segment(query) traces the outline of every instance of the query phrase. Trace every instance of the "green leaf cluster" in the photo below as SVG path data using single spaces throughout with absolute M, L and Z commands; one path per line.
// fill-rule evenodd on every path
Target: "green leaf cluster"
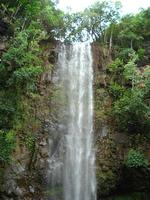
M 135 15 L 131 14 L 128 14 L 122 17 L 120 21 L 116 23 L 112 23 L 114 24 L 110 26 L 109 27 L 106 31 L 107 35 L 107 43 L 108 41 L 111 36 L 113 41 L 112 41 L 114 48 L 130 48 L 135 50 L 138 51 L 138 49 L 144 49 L 145 46 L 149 40 L 150 36 L 150 19 L 149 21 L 150 13 L 150 8 L 146 8 L 148 9 L 142 9 L 139 13 Z
M 26 146 L 31 153 L 34 153 L 35 145 L 35 139 L 32 134 L 28 135 L 27 134 L 25 141 Z
M 26 30 L 24 30 L 20 32 L 17 32 L 15 38 L 14 37 L 12 43 L 7 51 L 2 55 L 0 67 L 0 78 L 1 78 L 0 82 L 2 87 L 12 87 L 12 86 L 17 89 L 24 90 L 24 91 L 30 88 L 30 85 L 33 85 L 36 81 L 38 77 L 42 72 L 44 68 L 42 59 L 40 58 L 41 50 L 39 45 L 39 41 L 43 38 L 43 35 L 42 30 L 32 25 Z
M 148 166 L 148 160 L 147 160 L 142 152 L 138 150 L 132 149 L 130 149 L 125 159 L 125 166 L 129 168 L 133 168 L 146 167 Z
M 10 132 L 15 131 L 18 135 L 16 126 L 17 122 L 23 126 L 21 122 L 22 122 L 25 114 L 23 103 L 23 99 L 30 95 L 34 93 L 38 93 L 38 83 L 40 76 L 44 70 L 44 60 L 42 56 L 41 42 L 46 40 L 50 42 L 54 42 L 56 37 L 59 35 L 59 31 L 62 27 L 64 25 L 63 20 L 63 12 L 56 8 L 54 1 L 48 0 L 13 0 L 4 1 L 6 0 L 1 0 L 0 5 L 0 23 L 5 25 L 3 33 L 0 33 L 4 38 L 5 42 L 7 39 L 7 46 L 4 50 L 0 52 L 0 148 L 0 161 L 4 162 L 9 160 L 14 146 L 15 142 L 14 140 L 9 141 Z M 34 145 L 33 139 L 30 136 L 26 142 L 30 150 L 31 150 Z
M 11 158 L 11 156 L 10 156 L 12 151 L 15 147 L 15 133 L 13 131 L 5 132 L 4 131 L 0 131 L 0 161 L 3 162 L 9 162 Z
M 150 89 L 149 78 L 150 76 L 149 67 L 147 66 L 144 71 L 137 68 L 136 63 L 138 57 L 136 53 L 131 53 L 129 59 L 127 63 L 119 58 L 112 62 L 108 68 L 108 72 L 110 77 L 110 84 L 108 90 L 109 94 L 113 97 L 113 105 L 110 113 L 112 117 L 118 126 L 119 130 L 131 134 L 136 134 L 140 133 L 149 136 L 150 132 L 150 103 L 149 93 Z
M 149 135 L 150 131 L 150 124 L 149 115 L 150 111 L 149 107 L 144 101 L 144 97 L 139 90 L 131 90 L 133 91 L 129 91 L 125 92 L 123 96 L 116 101 L 115 100 L 114 105 L 112 109 L 112 112 L 116 122 L 117 122 L 119 129 L 122 131 L 133 134 L 139 134 L 137 133 Z
M 60 29 L 64 26 L 63 19 L 64 13 L 60 10 L 56 8 L 56 3 L 55 5 L 54 1 L 48 0 L 31 0 L 33 1 L 27 0 L 12 0 L 14 1 L 8 0 L 9 1 L 2 0 L 0 4 L 0 17 L 3 19 L 7 19 L 6 21 L 12 26 L 14 31 L 18 30 L 20 31 L 26 29 L 34 22 L 38 23 L 42 30 L 43 29 L 52 38 L 53 38 L 57 36 Z

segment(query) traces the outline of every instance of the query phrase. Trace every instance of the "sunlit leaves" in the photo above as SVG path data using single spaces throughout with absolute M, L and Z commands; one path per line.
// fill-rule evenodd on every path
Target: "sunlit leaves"
M 66 25 L 67 30 L 65 31 L 66 35 L 64 35 L 64 37 L 67 41 L 70 40 L 78 40 L 82 41 L 90 39 L 94 41 L 102 39 L 103 36 L 106 28 L 107 27 L 112 23 L 113 23 L 119 19 L 119 14 L 120 4 L 115 4 L 110 1 L 103 1 L 101 2 L 97 1 L 92 5 L 88 8 L 83 11 L 85 12 L 81 12 L 70 14 L 65 15 L 64 21 L 66 22 L 67 26 Z

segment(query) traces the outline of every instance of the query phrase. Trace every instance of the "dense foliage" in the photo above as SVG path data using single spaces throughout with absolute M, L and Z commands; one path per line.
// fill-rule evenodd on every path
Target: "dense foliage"
M 150 70 L 149 63 L 150 65 L 149 53 L 150 53 L 148 45 L 150 42 L 149 37 L 150 29 L 148 26 L 149 21 L 148 17 L 150 13 L 149 7 L 147 10 L 141 10 L 141 12 L 135 15 L 128 15 L 122 18 L 120 22 L 114 24 L 107 29 L 106 30 L 109 36 L 112 37 L 112 47 L 111 51 L 113 60 L 110 64 L 107 70 L 110 78 L 108 90 L 113 99 L 113 105 L 112 109 L 110 113 L 116 124 L 119 130 L 131 134 L 143 134 L 149 137 L 150 133 L 150 106 L 150 100 L 149 96 L 150 86 L 149 80 L 150 76 Z
M 56 10 L 56 6 L 54 2 L 50 0 L 43 0 L 45 1 L 39 0 L 31 0 L 33 1 L 27 0 L 18 0 L 10 1 L 12 0 L 5 1 L 2 0 L 0 6 L 1 10 L 0 12 L 0 16 L 7 19 L 6 21 L 10 22 L 13 26 L 13 28 L 20 30 L 26 29 L 29 26 L 31 22 L 37 22 L 42 29 L 52 34 L 52 32 L 56 32 L 57 29 L 62 27 L 62 22 L 63 12 L 57 9 Z
M 150 34 L 149 30 L 150 24 L 149 20 L 150 14 L 150 8 L 147 9 L 142 11 L 135 15 L 127 15 L 123 17 L 119 23 L 115 24 L 114 23 L 113 32 L 113 37 L 114 44 L 124 48 L 129 48 L 129 47 L 134 49 L 137 50 L 138 48 L 143 46 L 144 41 L 149 41 Z
M 126 157 L 125 162 L 126 167 L 133 168 L 146 167 L 148 166 L 148 162 L 143 153 L 138 150 L 130 149 Z
M 15 146 L 15 133 L 11 131 L 7 132 L 7 133 L 3 131 L 0 131 L 0 161 L 3 162 L 7 161 L 8 162 L 10 161 L 10 157 L 11 153 Z
M 31 0 L 33 1 L 25 0 L 18 0 L 10 1 L 12 0 L 4 1 L 2 0 L 0 4 L 0 26 L 4 29 L 0 30 L 0 40 L 7 40 L 7 47 L 5 47 L 4 51 L 0 52 L 1 59 L 0 60 L 0 147 L 1 145 L 0 161 L 5 162 L 9 161 L 11 152 L 15 146 L 15 140 L 11 139 L 17 135 L 17 131 L 16 127 L 19 121 L 23 120 L 24 115 L 23 114 L 24 112 L 22 104 L 23 98 L 31 93 L 38 93 L 38 80 L 40 76 L 44 70 L 44 63 L 41 52 L 40 41 L 45 40 L 49 38 L 53 41 L 58 35 L 58 31 L 62 28 L 63 22 L 63 12 L 57 9 L 55 3 L 49 0 Z M 25 142 L 29 149 L 33 149 L 34 143 L 33 139 L 29 138 L 25 138 Z
M 149 117 L 150 113 L 149 103 L 150 105 L 149 96 L 150 86 L 149 82 L 150 72 L 150 67 L 148 66 L 144 69 L 138 69 L 136 65 L 137 56 L 134 52 L 130 57 L 129 61 L 125 64 L 119 57 L 113 62 L 110 65 L 108 69 L 111 77 L 111 80 L 109 88 L 109 92 L 113 99 L 113 105 L 111 113 L 115 120 L 120 130 L 129 133 L 133 134 L 138 133 L 146 134 L 148 136 L 150 133 L 150 121 Z

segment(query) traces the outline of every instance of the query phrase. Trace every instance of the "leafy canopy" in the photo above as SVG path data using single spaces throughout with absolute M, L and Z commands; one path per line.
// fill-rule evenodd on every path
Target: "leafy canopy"
M 93 4 L 93 5 L 86 9 L 82 12 L 79 12 L 71 14 L 66 14 L 64 17 L 64 21 L 66 25 L 65 29 L 67 30 L 63 31 L 62 38 L 66 41 L 79 41 L 77 40 L 83 41 L 88 39 L 92 39 L 94 41 L 101 40 L 99 39 L 104 37 L 106 27 L 107 27 L 112 23 L 116 22 L 118 20 L 119 16 L 119 10 L 121 6 L 120 2 L 113 3 L 110 1 L 98 1 Z
M 129 61 L 125 64 L 123 61 L 118 58 L 113 62 L 109 65 L 108 71 L 110 74 L 111 82 L 108 90 L 113 99 L 113 106 L 111 112 L 111 114 L 117 124 L 119 130 L 132 134 L 136 134 L 141 133 L 149 136 L 150 132 L 150 117 L 149 119 L 150 113 L 150 100 L 149 96 L 150 86 L 149 80 L 150 74 L 150 69 L 149 65 L 144 71 L 140 71 L 136 66 L 136 62 L 138 58 L 137 54 L 133 53 L 130 57 Z

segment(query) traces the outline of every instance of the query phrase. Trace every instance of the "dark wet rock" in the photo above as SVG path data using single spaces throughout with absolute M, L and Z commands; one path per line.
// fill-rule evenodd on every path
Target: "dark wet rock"
M 0 36 L 11 36 L 13 34 L 13 30 L 12 27 L 9 22 L 5 19 L 0 19 Z

